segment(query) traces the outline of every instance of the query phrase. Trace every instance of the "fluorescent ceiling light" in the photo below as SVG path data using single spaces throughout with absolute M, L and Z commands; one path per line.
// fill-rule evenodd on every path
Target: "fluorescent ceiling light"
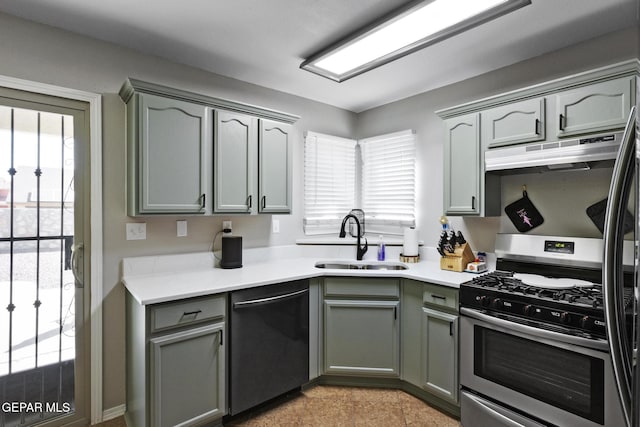
M 333 80 L 340 82 L 466 30 L 531 3 L 530 0 L 425 0 L 415 2 L 378 22 L 357 32 L 348 38 L 314 55 L 301 64 L 302 68 Z

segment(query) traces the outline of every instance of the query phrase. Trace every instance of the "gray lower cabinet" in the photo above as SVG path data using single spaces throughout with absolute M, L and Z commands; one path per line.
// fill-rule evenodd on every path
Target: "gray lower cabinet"
M 446 401 L 457 404 L 459 387 L 458 368 L 458 291 L 457 289 L 426 283 L 422 285 L 423 295 L 423 300 L 421 328 L 421 385 L 424 389 Z
M 128 192 L 127 209 L 130 216 L 148 214 L 203 214 L 205 207 L 205 149 L 208 120 L 205 106 L 149 94 L 134 94 L 127 103 L 128 158 Z
M 224 371 L 223 322 L 157 337 L 150 340 L 150 366 L 151 426 L 161 426 L 196 425 L 224 415 L 225 390 Z
M 324 285 L 324 374 L 339 375 L 386 377 L 399 377 L 400 371 L 399 349 L 400 325 L 399 281 L 395 279 L 335 278 L 326 278 Z
M 459 383 L 458 376 L 458 315 L 457 315 L 425 307 L 422 310 L 422 379 L 423 387 L 432 393 L 444 399 L 457 403 Z
M 557 119 L 556 134 L 560 137 L 624 128 L 631 108 L 635 101 L 635 76 L 620 78 L 593 84 L 561 92 L 556 95 L 556 103 Z
M 220 421 L 226 412 L 225 324 L 226 310 L 226 295 L 217 295 L 146 306 L 141 305 L 127 292 L 126 299 L 127 325 L 127 410 L 126 417 L 128 425 L 140 427 L 197 426 Z
M 449 119 L 445 123 L 446 132 L 444 150 L 444 201 L 445 213 L 451 215 L 480 215 L 481 180 L 479 117 L 478 113 L 474 113 Z

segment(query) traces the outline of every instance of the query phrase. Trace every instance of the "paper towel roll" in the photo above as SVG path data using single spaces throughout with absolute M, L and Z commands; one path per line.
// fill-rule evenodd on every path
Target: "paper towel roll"
M 418 235 L 417 231 L 415 227 L 408 227 L 404 229 L 404 236 L 403 251 L 402 255 L 407 256 L 418 256 Z

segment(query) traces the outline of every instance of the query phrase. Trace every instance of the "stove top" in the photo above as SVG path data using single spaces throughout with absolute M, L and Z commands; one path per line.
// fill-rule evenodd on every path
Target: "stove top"
M 537 327 L 550 328 L 568 334 L 599 338 L 606 338 L 606 327 L 604 315 L 602 285 L 595 283 L 587 287 L 583 279 L 575 279 L 576 286 L 571 287 L 566 283 L 572 283 L 570 277 L 565 280 L 562 287 L 543 287 L 531 285 L 520 279 L 518 274 L 510 271 L 497 270 L 474 278 L 460 285 L 460 306 L 484 311 L 495 314 L 503 314 L 525 320 L 530 324 L 534 323 Z M 632 288 L 626 290 L 626 306 L 631 307 Z

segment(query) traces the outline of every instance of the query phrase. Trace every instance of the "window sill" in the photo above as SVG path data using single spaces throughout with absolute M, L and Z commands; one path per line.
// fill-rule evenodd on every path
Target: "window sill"
M 316 236 L 312 236 L 301 238 L 296 240 L 296 245 L 355 245 L 357 241 L 355 237 L 348 236 L 344 238 L 340 238 L 335 235 L 320 235 Z M 384 243 L 388 246 L 403 246 L 404 242 L 404 238 L 399 236 L 395 237 L 390 237 L 384 236 Z M 374 245 L 378 243 L 378 234 L 374 235 L 365 235 L 368 241 L 368 243 Z M 423 241 L 419 241 L 419 247 L 424 245 Z

